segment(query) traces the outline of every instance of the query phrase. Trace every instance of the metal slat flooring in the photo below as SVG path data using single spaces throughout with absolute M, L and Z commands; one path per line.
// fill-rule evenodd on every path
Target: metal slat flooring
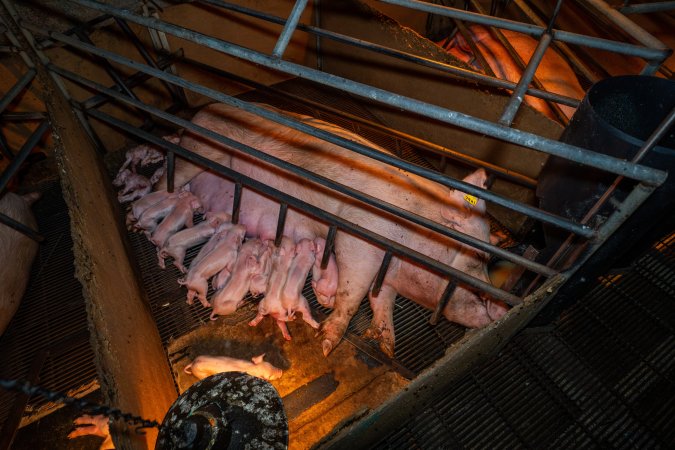
M 472 370 L 410 423 L 405 424 L 377 444 L 376 449 L 486 448 L 673 448 L 675 444 L 675 288 L 675 233 L 659 243 L 635 262 L 626 274 L 601 278 L 595 287 L 562 314 L 552 327 L 523 330 L 496 356 Z

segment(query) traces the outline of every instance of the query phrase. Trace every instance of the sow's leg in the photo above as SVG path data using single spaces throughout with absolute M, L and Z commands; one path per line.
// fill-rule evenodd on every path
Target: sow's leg
M 394 354 L 395 337 L 393 319 L 393 311 L 397 292 L 391 286 L 383 284 L 376 298 L 372 294 L 372 289 L 369 291 L 368 296 L 373 315 L 370 328 L 365 333 L 366 337 L 378 340 L 380 348 L 386 355 L 393 358 Z
M 322 325 L 321 332 L 323 336 L 322 345 L 324 355 L 327 356 L 341 340 L 351 319 L 358 309 L 376 275 L 384 253 L 381 249 L 375 247 L 360 239 L 345 233 L 337 235 L 335 250 L 337 258 L 339 279 L 334 310 Z

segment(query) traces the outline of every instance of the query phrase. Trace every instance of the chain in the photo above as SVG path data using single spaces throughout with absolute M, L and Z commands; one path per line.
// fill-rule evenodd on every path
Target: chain
M 136 427 L 135 432 L 142 435 L 142 428 L 159 428 L 160 424 L 156 421 L 150 421 L 128 413 L 123 413 L 121 410 L 104 405 L 89 402 L 85 400 L 71 397 L 61 392 L 51 391 L 38 386 L 34 386 L 30 382 L 22 380 L 16 380 L 0 379 L 0 388 L 21 392 L 30 397 L 36 394 L 41 395 L 50 401 L 59 401 L 67 405 L 73 406 L 80 411 L 93 415 L 102 414 L 114 419 L 122 419 L 128 424 Z

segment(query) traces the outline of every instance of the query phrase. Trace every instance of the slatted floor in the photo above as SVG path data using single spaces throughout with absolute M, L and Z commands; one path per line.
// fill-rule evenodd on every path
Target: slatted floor
M 377 445 L 377 449 L 481 448 L 675 448 L 675 233 L 639 259 L 626 274 L 602 278 L 594 288 L 564 313 L 551 327 L 525 329 L 512 340 L 501 353 L 465 376 L 412 422 L 405 424 Z

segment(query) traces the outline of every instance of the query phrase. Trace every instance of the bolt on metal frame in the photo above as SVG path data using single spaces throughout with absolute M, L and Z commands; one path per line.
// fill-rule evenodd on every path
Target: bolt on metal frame
M 119 63 L 179 88 L 186 88 L 320 138 L 451 187 L 507 207 L 531 217 L 558 226 L 591 241 L 591 250 L 598 247 L 608 235 L 666 178 L 663 172 L 588 151 L 411 99 L 393 93 L 287 62 L 279 57 L 269 56 L 153 18 L 146 17 L 89 0 L 73 0 L 73 3 L 92 8 L 118 21 L 129 21 L 205 45 L 227 54 L 334 87 L 446 122 L 575 161 L 631 178 L 642 182 L 624 202 L 614 216 L 599 231 L 568 220 L 437 173 L 411 164 L 267 109 L 252 105 L 168 73 L 147 64 L 142 64 L 61 33 L 49 32 L 24 21 L 19 21 L 24 30 L 47 36 L 53 41 L 86 51 L 97 57 Z M 364 194 L 315 175 L 258 151 L 229 140 L 172 115 L 143 104 L 134 98 L 85 79 L 47 61 L 47 67 L 54 76 L 62 76 L 90 87 L 107 96 L 126 103 L 140 110 L 269 161 L 287 170 L 320 183 L 391 212 L 481 250 L 498 255 L 546 277 L 554 275 L 556 271 L 491 245 L 413 215 Z M 521 303 L 522 299 L 418 254 L 315 208 L 223 167 L 93 109 L 88 109 L 86 114 L 125 130 L 134 135 L 166 149 L 170 157 L 176 154 L 216 171 L 242 185 L 271 194 L 283 205 L 309 210 L 312 214 L 340 228 L 370 239 L 398 255 L 404 255 L 450 277 L 450 284 L 457 280 L 482 290 L 513 305 Z M 285 43 L 274 46 L 282 54 Z M 82 106 L 70 99 L 77 108 L 82 110 Z

